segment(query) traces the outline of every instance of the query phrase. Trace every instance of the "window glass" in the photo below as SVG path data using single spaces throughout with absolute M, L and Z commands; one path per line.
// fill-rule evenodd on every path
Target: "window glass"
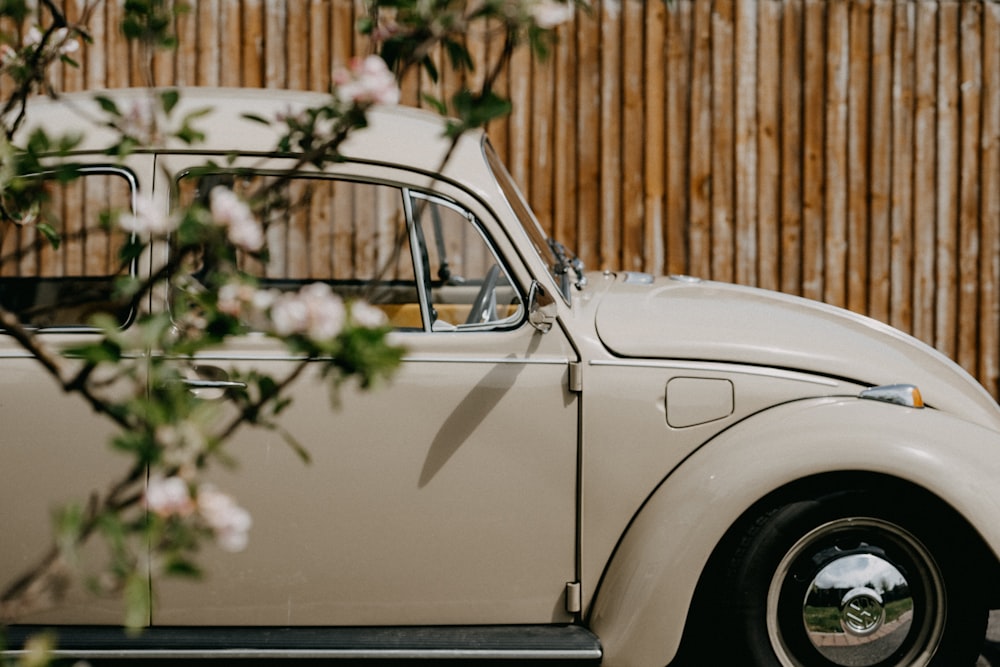
M 129 304 L 115 297 L 115 279 L 128 273 L 132 267 L 119 260 L 120 249 L 128 237 L 124 233 L 101 224 L 102 215 L 112 211 L 123 212 L 133 210 L 134 180 L 127 171 L 109 168 L 85 168 L 83 177 L 64 183 L 53 178 L 45 181 L 45 200 L 38 207 L 26 212 L 12 212 L 0 217 L 0 303 L 5 309 L 15 312 L 27 325 L 35 327 L 68 327 L 86 325 L 94 314 L 109 313 L 124 324 L 129 314 Z M 53 248 L 38 228 L 39 224 L 49 225 L 62 239 L 58 248 Z
M 258 279 L 264 288 L 295 289 L 308 282 L 324 281 L 345 299 L 364 298 L 384 311 L 392 325 L 398 329 L 443 331 L 490 328 L 513 322 L 520 312 L 520 300 L 470 215 L 452 203 L 385 184 L 352 181 L 305 174 L 290 179 L 276 173 L 232 173 L 182 177 L 179 182 L 181 201 L 207 200 L 211 188 L 224 185 L 247 199 L 267 189 L 274 204 L 263 213 L 269 255 L 266 264 L 247 255 L 238 256 L 239 267 Z
M 207 202 L 210 189 L 219 186 L 228 187 L 247 199 L 267 189 L 274 204 L 263 212 L 269 258 L 266 264 L 242 252 L 236 255 L 239 267 L 260 281 L 261 287 L 294 290 L 309 282 L 324 281 L 345 299 L 364 298 L 382 308 L 397 328 L 422 328 L 420 302 L 409 248 L 403 195 L 400 189 L 384 185 L 308 176 L 291 178 L 265 173 L 244 174 L 240 173 L 182 177 L 179 182 L 181 202 L 188 203 L 199 197 Z
M 426 263 L 425 272 L 430 295 L 431 309 L 435 330 L 483 328 L 495 328 L 499 325 L 515 323 L 521 314 L 521 300 L 504 270 L 483 237 L 472 216 L 448 201 L 415 193 L 413 197 L 414 218 L 418 221 L 419 237 L 426 249 Z

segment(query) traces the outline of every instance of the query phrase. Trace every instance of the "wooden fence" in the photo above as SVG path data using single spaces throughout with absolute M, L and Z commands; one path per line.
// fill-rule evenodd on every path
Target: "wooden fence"
M 597 11 L 560 28 L 558 44 L 545 62 L 521 52 L 502 83 L 515 104 L 512 117 L 491 127 L 491 135 L 546 226 L 593 267 L 692 274 L 800 294 L 864 313 L 915 334 L 957 360 L 998 396 L 1000 368 L 1000 3 L 992 0 L 691 0 L 598 2 Z M 188 0 L 193 10 L 179 20 L 180 49 L 154 59 L 153 74 L 160 85 L 229 85 L 326 90 L 332 66 L 369 49 L 354 32 L 360 0 Z M 96 45 L 87 50 L 80 69 L 66 69 L 62 84 L 66 90 L 144 84 L 143 62 L 117 34 L 122 1 L 106 0 L 90 21 Z M 404 86 L 405 99 L 415 104 L 423 91 L 443 95 L 458 82 L 413 79 Z M 498 49 L 486 35 L 474 42 L 481 72 Z M 71 13 L 78 12 L 84 0 L 65 0 Z

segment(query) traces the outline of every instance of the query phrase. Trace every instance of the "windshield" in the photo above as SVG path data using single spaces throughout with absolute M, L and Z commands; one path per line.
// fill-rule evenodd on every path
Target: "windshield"
M 514 213 L 527 233 L 535 250 L 560 288 L 565 299 L 570 301 L 568 271 L 575 268 L 567 259 L 564 247 L 548 237 L 525 201 L 518 187 L 490 143 L 485 141 L 485 152 L 488 162 L 495 177 Z

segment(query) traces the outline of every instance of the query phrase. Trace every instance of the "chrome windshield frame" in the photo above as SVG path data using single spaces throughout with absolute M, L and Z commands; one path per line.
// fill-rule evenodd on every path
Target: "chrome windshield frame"
M 568 279 L 568 271 L 572 270 L 555 251 L 556 243 L 544 231 L 513 178 L 488 139 L 484 139 L 483 144 L 484 155 L 491 172 L 511 211 L 521 224 L 526 233 L 537 256 L 545 266 L 551 278 L 559 288 L 559 292 L 567 305 L 571 305 L 570 288 L 571 283 Z

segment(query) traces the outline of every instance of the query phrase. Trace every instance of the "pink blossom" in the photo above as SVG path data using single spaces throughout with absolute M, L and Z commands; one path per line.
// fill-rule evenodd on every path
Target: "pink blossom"
M 333 80 L 336 85 L 336 93 L 341 102 L 351 105 L 396 104 L 400 101 L 400 91 L 395 78 L 380 56 L 371 55 L 363 59 L 357 58 L 352 59 L 348 68 L 337 68 L 333 74 Z
M 162 138 L 159 129 L 159 120 L 157 110 L 152 99 L 143 97 L 134 101 L 126 112 L 119 119 L 117 125 L 121 133 L 142 144 L 149 145 L 159 143 Z
M 373 41 L 380 43 L 388 40 L 402 32 L 401 26 L 396 22 L 395 18 L 388 18 L 380 21 L 373 31 L 371 36 Z
M 187 482 L 177 476 L 165 477 L 155 475 L 150 477 L 145 493 L 144 504 L 147 509 L 160 517 L 183 516 L 190 515 L 194 510 L 195 506 L 190 494 Z
M 210 193 L 210 212 L 214 221 L 227 229 L 227 235 L 230 241 L 237 247 L 251 252 L 260 250 L 264 244 L 264 235 L 262 226 L 254 216 L 248 205 L 231 190 L 225 187 L 219 186 L 212 189 Z
M 235 317 L 239 317 L 243 309 L 246 300 L 245 295 L 245 289 L 253 289 L 246 285 L 238 283 L 228 283 L 219 288 L 217 296 L 217 308 L 223 313 Z
M 163 208 L 154 203 L 150 197 L 141 194 L 136 200 L 135 212 L 124 213 L 119 216 L 118 223 L 123 230 L 137 235 L 146 239 L 156 236 L 164 236 L 175 230 L 179 222 L 176 217 L 167 215 Z
M 217 307 L 220 312 L 242 320 L 256 329 L 261 330 L 267 329 L 269 319 L 267 314 L 277 300 L 280 293 L 275 290 L 261 290 L 250 284 L 236 281 L 227 283 L 220 287 L 217 294 Z
M 242 551 L 248 543 L 248 532 L 252 525 L 251 515 L 243 508 L 239 506 L 233 498 L 209 485 L 203 485 L 198 492 L 197 501 L 198 512 L 215 535 L 220 547 L 226 551 L 235 552 Z
M 8 45 L 6 44 L 0 44 L 0 64 L 4 65 L 8 65 L 14 62 L 18 57 L 17 51 Z

